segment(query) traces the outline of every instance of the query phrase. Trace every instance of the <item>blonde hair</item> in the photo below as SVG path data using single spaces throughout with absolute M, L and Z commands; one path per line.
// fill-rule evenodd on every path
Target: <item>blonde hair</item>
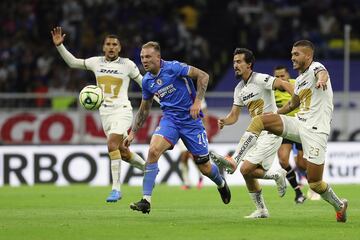
M 160 53 L 161 51 L 159 43 L 154 41 L 150 41 L 142 45 L 142 48 L 152 48 L 156 51 Z

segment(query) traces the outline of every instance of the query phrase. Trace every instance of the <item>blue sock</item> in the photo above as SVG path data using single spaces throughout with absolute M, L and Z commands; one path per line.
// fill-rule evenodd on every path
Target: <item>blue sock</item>
M 151 196 L 155 182 L 156 177 L 159 171 L 158 167 L 158 163 L 156 162 L 157 163 L 152 163 L 146 164 L 145 169 L 143 181 L 143 195 L 146 195 Z
M 210 164 L 212 165 L 211 170 L 211 172 L 209 176 L 208 176 L 217 186 L 221 186 L 223 183 L 223 179 L 220 173 L 218 167 L 214 164 Z

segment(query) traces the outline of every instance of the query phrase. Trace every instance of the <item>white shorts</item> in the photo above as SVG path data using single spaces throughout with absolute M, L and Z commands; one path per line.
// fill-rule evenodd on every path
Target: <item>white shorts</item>
M 328 135 L 324 133 L 318 133 L 313 131 L 305 126 L 306 123 L 299 120 L 295 117 L 286 116 L 284 115 L 280 115 L 283 123 L 284 128 L 283 133 L 283 137 L 293 141 L 301 143 L 303 147 L 304 158 L 308 161 L 315 164 L 319 165 L 324 164 L 326 153 Z
M 270 169 L 272 165 L 278 150 L 281 145 L 282 141 L 282 138 L 266 131 L 262 131 L 256 142 L 254 146 L 250 148 L 248 152 L 245 155 L 243 159 L 248 161 L 254 164 L 256 164 L 260 165 L 266 170 Z
M 132 110 L 128 108 L 123 108 L 120 110 L 115 111 L 112 114 L 100 115 L 103 128 L 103 129 L 105 133 L 107 137 L 111 134 L 117 134 L 127 136 L 127 131 L 130 129 L 132 122 L 133 117 Z

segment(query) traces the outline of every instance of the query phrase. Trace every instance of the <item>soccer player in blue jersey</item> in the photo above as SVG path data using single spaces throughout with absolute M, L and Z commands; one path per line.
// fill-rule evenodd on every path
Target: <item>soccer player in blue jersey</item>
M 151 139 L 144 175 L 143 184 L 143 198 L 138 202 L 130 204 L 130 208 L 145 213 L 149 213 L 153 188 L 155 183 L 155 179 L 159 171 L 158 165 L 158 161 L 161 155 L 167 150 L 172 149 L 180 138 L 194 157 L 194 160 L 203 174 L 211 179 L 217 186 L 223 202 L 226 204 L 230 203 L 231 194 L 225 179 L 220 175 L 218 167 L 209 161 L 208 142 L 206 132 L 201 120 L 203 116 L 201 109 L 201 101 L 204 97 L 209 79 L 209 75 L 203 71 L 195 67 L 176 61 L 166 61 L 161 59 L 160 46 L 157 42 L 152 41 L 143 45 L 140 55 L 143 66 L 147 73 L 144 76 L 142 84 L 142 101 L 131 130 L 128 136 L 124 141 L 125 146 L 129 146 L 133 140 L 136 133 L 146 120 L 149 114 L 154 96 L 157 96 L 160 100 L 160 105 L 163 112 L 163 116 Z M 192 79 L 197 80 L 197 92 L 195 89 Z

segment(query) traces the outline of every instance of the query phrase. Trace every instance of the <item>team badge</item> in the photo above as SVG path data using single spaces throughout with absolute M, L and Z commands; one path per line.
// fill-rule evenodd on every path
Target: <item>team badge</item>
M 161 79 L 157 79 L 156 82 L 158 85 L 162 85 L 163 81 Z

